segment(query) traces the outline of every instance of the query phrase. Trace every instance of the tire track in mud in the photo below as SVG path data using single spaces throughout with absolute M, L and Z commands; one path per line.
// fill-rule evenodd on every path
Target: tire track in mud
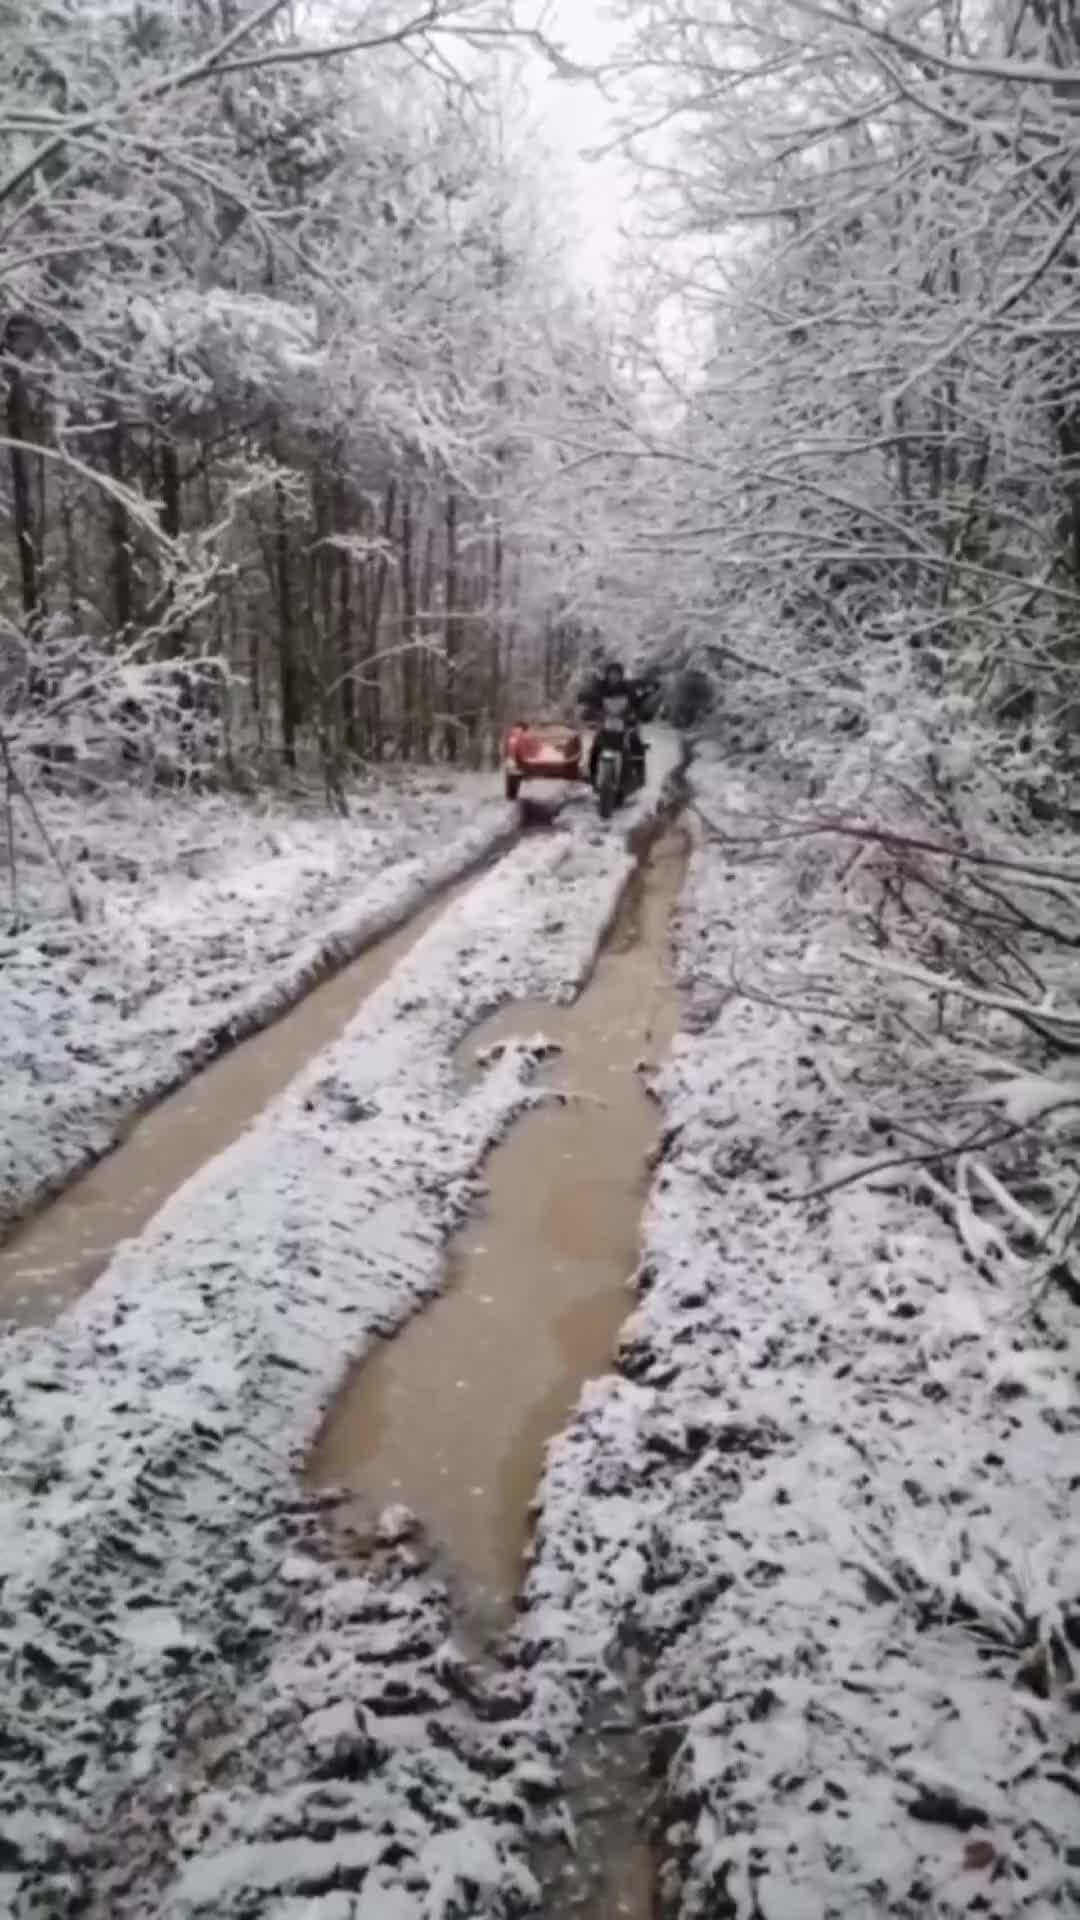
M 556 810 L 525 802 L 501 832 L 458 837 L 443 858 L 426 867 L 415 859 L 384 869 L 374 877 L 375 887 L 390 885 L 387 901 L 369 910 L 345 909 L 320 933 L 303 942 L 267 983 L 187 1045 L 177 1063 L 159 1078 L 148 1094 L 118 1103 L 112 1115 L 101 1121 L 95 1145 L 83 1149 L 61 1177 L 47 1179 L 14 1214 L 0 1218 L 0 1322 L 6 1314 L 21 1323 L 44 1319 L 81 1293 L 106 1263 L 91 1251 L 68 1282 L 52 1290 L 39 1284 L 51 1254 L 51 1232 L 39 1224 L 65 1199 L 92 1212 L 97 1201 L 96 1170 L 109 1167 L 101 1185 L 110 1192 L 114 1184 L 110 1161 L 141 1132 L 155 1133 L 159 1110 L 210 1074 L 228 1083 L 227 1065 L 238 1052 L 245 1059 L 264 1036 L 290 1021 L 312 999 L 361 962 L 371 960 L 372 982 L 359 984 L 350 1009 L 347 988 L 339 1018 L 332 1013 L 324 1031 L 314 1033 L 310 1046 L 287 1052 L 279 1084 L 284 1085 L 310 1054 L 328 1041 L 396 961 L 406 953 L 438 910 L 514 846 L 521 833 L 548 825 Z M 124 1237 L 140 1227 L 178 1182 L 156 1184 L 154 1200 L 124 1227 Z M 221 1138 L 203 1154 L 188 1153 L 181 1180 L 226 1143 Z M 391 950 L 386 969 L 380 972 L 377 956 L 388 946 Z M 267 1092 L 251 1111 L 257 1111 L 276 1089 L 268 1082 Z M 20 1292 L 28 1295 L 20 1311 Z
M 474 1621 L 487 1615 L 496 1631 L 511 1618 L 530 1503 L 539 1480 L 544 1446 L 568 1415 L 587 1376 L 608 1370 L 620 1327 L 630 1311 L 649 1155 L 659 1126 L 648 1082 L 670 1046 L 680 1010 L 662 951 L 689 857 L 683 838 L 670 827 L 642 849 L 582 989 L 570 1005 L 515 1000 L 472 1031 L 458 1056 L 464 1083 L 482 1074 L 514 1043 L 534 1049 L 539 1062 L 530 1103 L 484 1162 L 482 1199 L 447 1249 L 447 1284 L 429 1308 L 366 1356 L 331 1412 L 311 1465 L 314 1485 L 353 1487 L 368 1500 L 401 1502 L 418 1513 L 463 1580 L 465 1605 Z
M 661 819 L 635 836 L 637 857 L 588 978 L 571 1007 L 515 1003 L 470 1035 L 463 1065 L 491 1058 L 514 1037 L 536 1045 L 543 1065 L 534 1101 L 494 1150 L 485 1168 L 484 1197 L 448 1250 L 448 1289 L 361 1364 L 320 1438 L 312 1469 L 317 1484 L 346 1483 L 360 1498 L 340 1508 L 338 1525 L 363 1522 L 364 1501 L 400 1500 L 422 1520 L 418 1534 L 449 1590 L 457 1636 L 468 1653 L 473 1699 L 510 1698 L 514 1738 L 535 1746 L 535 1763 L 555 1768 L 551 1821 L 533 1856 L 543 1913 L 589 1920 L 651 1920 L 653 1869 L 648 1833 L 652 1786 L 639 1689 L 625 1661 L 595 1698 L 578 1700 L 583 1725 L 550 1744 L 532 1720 L 540 1698 L 531 1690 L 523 1643 L 507 1638 L 545 1446 L 569 1417 L 586 1378 L 613 1370 L 619 1333 L 635 1306 L 631 1283 L 639 1263 L 641 1219 L 660 1122 L 648 1088 L 679 1024 L 679 999 L 665 959 L 690 855 L 685 833 Z
M 215 1028 L 181 1076 L 130 1119 L 114 1144 L 0 1241 L 0 1315 L 22 1325 L 45 1322 L 81 1295 L 104 1270 L 120 1242 L 136 1236 L 173 1192 L 231 1142 L 323 1047 L 331 1043 L 445 909 L 461 896 L 527 832 L 550 826 L 555 813 L 537 806 L 523 810 L 504 834 L 430 885 L 413 884 L 384 912 L 343 934 L 330 932 L 307 960 L 290 962 L 291 973 L 269 999 L 265 995 Z
M 593 962 L 598 919 L 607 918 L 627 873 L 619 842 L 584 825 L 520 850 L 477 883 L 479 899 L 450 906 L 340 1039 L 254 1127 L 175 1196 L 138 1242 L 122 1250 L 88 1296 L 53 1327 L 13 1335 L 0 1388 L 0 1456 L 4 1460 L 1 1649 L 10 1677 L 0 1769 L 0 1818 L 12 1837 L 4 1889 L 16 1917 L 276 1914 L 287 1898 L 363 1885 L 388 1897 L 453 1877 L 501 1903 L 508 1887 L 521 1911 L 531 1885 L 520 1838 L 529 1797 L 543 1792 L 524 1676 L 487 1681 L 454 1642 L 447 1598 L 410 1533 L 383 1528 L 347 1558 L 333 1549 L 320 1501 L 297 1491 L 294 1474 L 346 1356 L 408 1316 L 440 1283 L 445 1236 L 475 1198 L 475 1167 L 527 1098 L 533 1055 L 516 1044 L 464 1098 L 450 1067 L 453 1044 L 505 997 L 575 992 Z

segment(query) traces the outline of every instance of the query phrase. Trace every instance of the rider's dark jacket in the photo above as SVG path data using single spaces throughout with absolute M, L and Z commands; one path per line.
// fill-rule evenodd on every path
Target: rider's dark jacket
M 652 678 L 627 676 L 616 688 L 607 688 L 603 674 L 598 674 L 591 677 L 583 686 L 580 696 L 580 705 L 587 718 L 599 715 L 605 693 L 609 691 L 625 694 L 629 697 L 631 722 L 636 725 L 653 718 L 660 702 L 660 687 Z

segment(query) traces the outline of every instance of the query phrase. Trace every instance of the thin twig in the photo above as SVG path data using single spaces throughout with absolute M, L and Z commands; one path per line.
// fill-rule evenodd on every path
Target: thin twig
M 1071 934 L 1037 919 L 1022 908 L 1008 895 L 981 877 L 972 876 L 972 884 L 996 900 L 1011 913 L 1017 923 L 1040 936 L 1073 947 L 1080 947 L 1080 934 Z
M 13 930 L 18 928 L 18 882 L 14 825 L 14 814 L 13 803 L 14 787 L 9 767 L 5 767 L 5 819 L 7 846 L 10 871 L 11 910 Z
M 786 1202 L 808 1201 L 829 1195 L 882 1172 L 905 1168 L 925 1168 L 960 1156 L 972 1150 L 999 1145 L 1026 1130 L 1021 1124 L 1013 1124 L 992 1134 L 975 1134 L 963 1141 L 919 1154 L 900 1155 L 859 1167 L 853 1171 L 811 1189 L 780 1194 L 780 1198 Z
M 827 1006 L 818 1006 L 787 999 L 747 986 L 740 978 L 733 962 L 730 967 L 730 978 L 735 991 L 751 1002 L 780 1010 L 804 1015 L 814 1019 L 820 1018 L 838 1020 L 850 1024 L 865 1017 L 853 1012 L 843 1012 Z

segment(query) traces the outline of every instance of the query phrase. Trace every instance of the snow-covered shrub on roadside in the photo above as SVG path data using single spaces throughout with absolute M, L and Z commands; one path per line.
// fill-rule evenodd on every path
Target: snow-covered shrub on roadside
M 35 775 L 61 764 L 73 765 L 91 783 L 139 769 L 159 778 L 182 781 L 210 770 L 220 752 L 220 728 L 217 718 L 224 678 L 220 660 L 179 656 L 168 645 L 168 630 L 162 627 L 129 641 L 107 639 L 78 628 L 68 619 L 53 617 L 31 638 L 12 622 L 0 619 L 5 701 L 4 733 L 7 749 L 23 781 L 31 785 Z
M 795 1012 L 811 1032 L 824 1075 L 813 1149 L 822 1190 L 886 1178 L 949 1219 L 963 1251 L 1034 1310 L 1049 1286 L 1080 1300 L 1080 1264 L 1072 1244 L 1078 1217 L 1075 1159 L 1080 1130 L 1080 1094 L 1071 1067 L 1080 1032 L 1074 957 L 1080 938 L 1080 871 L 1070 831 L 1033 821 L 1029 797 L 1033 780 L 1050 764 L 1048 742 L 1036 728 L 994 758 L 992 727 L 956 698 L 942 719 L 914 703 L 883 699 L 861 739 L 818 744 L 823 788 L 817 795 L 778 778 L 757 788 L 771 799 L 768 813 L 719 816 L 724 757 L 698 783 L 705 826 L 745 848 L 741 858 L 787 874 L 786 907 L 763 948 L 740 927 L 731 944 L 730 979 L 746 997 Z
M 706 723 L 716 704 L 717 689 L 711 676 L 703 667 L 691 664 L 682 669 L 676 678 L 669 694 L 667 705 L 671 724 L 681 731 L 690 731 Z
M 1022 726 L 1002 721 L 998 707 L 974 683 L 975 677 L 948 671 L 944 662 L 932 667 L 924 655 L 900 640 L 879 650 L 868 649 L 859 662 L 857 689 L 846 697 L 859 715 L 859 724 L 824 733 L 819 743 L 817 804 L 822 808 L 898 808 L 916 818 L 977 826 L 1010 822 L 1020 830 L 1030 817 L 1031 796 L 1055 791 L 1060 757 L 1052 724 L 1046 717 L 1033 717 Z

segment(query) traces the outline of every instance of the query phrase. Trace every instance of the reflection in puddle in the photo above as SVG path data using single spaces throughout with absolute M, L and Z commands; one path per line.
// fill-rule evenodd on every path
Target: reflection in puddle
M 474 875 L 438 896 L 429 906 L 312 991 L 288 1013 L 217 1060 L 137 1122 L 123 1143 L 0 1246 L 0 1315 L 28 1324 L 46 1321 L 84 1292 L 103 1270 L 120 1242 L 136 1236 L 173 1191 L 234 1139 L 320 1049 L 339 1034 L 361 1004 L 455 898 L 473 883 Z
M 492 1626 L 504 1624 L 513 1601 L 531 1499 L 540 1476 L 545 1441 L 565 1422 L 585 1378 L 608 1369 L 617 1333 L 633 1302 L 627 1286 L 637 1266 L 639 1224 L 659 1115 L 643 1089 L 640 1070 L 665 1056 L 678 1023 L 678 1001 L 669 969 L 668 924 L 686 872 L 685 837 L 673 829 L 664 835 L 632 883 L 587 989 L 569 1009 L 522 1002 L 505 1009 L 470 1038 L 467 1062 L 498 1041 L 544 1033 L 564 1049 L 546 1068 L 542 1083 L 567 1095 L 565 1102 L 546 1101 L 523 1116 L 488 1161 L 489 1197 L 450 1248 L 448 1289 L 394 1339 L 378 1343 L 342 1394 L 315 1449 L 310 1475 L 318 1484 L 352 1486 L 378 1503 L 401 1500 L 418 1514 L 467 1584 L 473 1617 Z

